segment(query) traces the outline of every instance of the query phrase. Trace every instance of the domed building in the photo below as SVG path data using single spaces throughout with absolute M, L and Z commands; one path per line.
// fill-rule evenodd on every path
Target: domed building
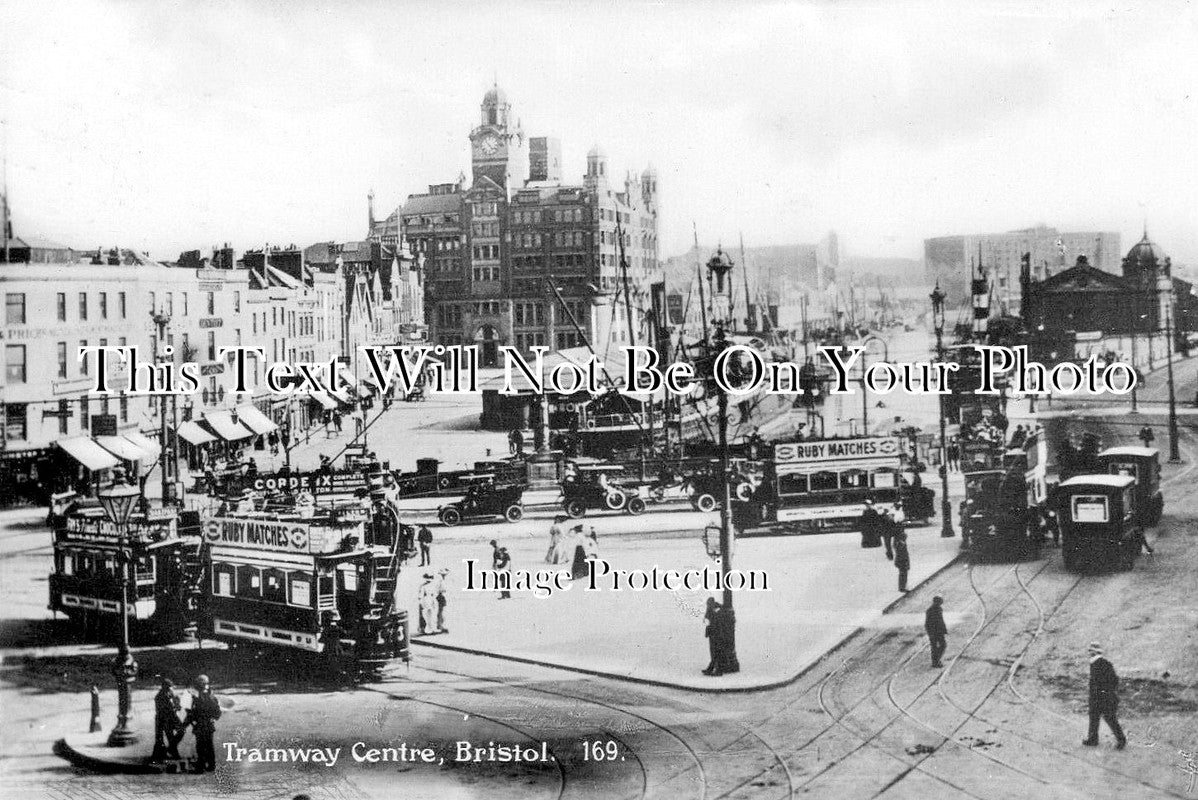
M 1194 295 L 1192 283 L 1171 276 L 1171 262 L 1160 246 L 1152 242 L 1146 232 L 1122 260 L 1122 275 L 1116 275 L 1094 268 L 1083 255 L 1073 267 L 1040 281 L 1032 281 L 1025 262 L 1024 289 L 1021 313 L 1034 357 L 1044 360 L 1083 358 L 1092 352 L 1111 353 L 1122 359 L 1153 367 L 1167 351 L 1166 330 L 1172 327 L 1178 352 L 1188 352 L 1190 331 L 1198 330 L 1198 298 Z

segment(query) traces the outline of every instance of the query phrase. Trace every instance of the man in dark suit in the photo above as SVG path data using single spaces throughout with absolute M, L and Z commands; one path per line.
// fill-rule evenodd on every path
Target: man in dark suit
M 898 591 L 907 592 L 907 582 L 910 565 L 910 558 L 907 543 L 907 535 L 901 528 L 894 534 L 893 549 L 893 562 L 898 571 Z
M 1122 750 L 1126 745 L 1126 737 L 1117 719 L 1118 695 L 1118 677 L 1111 663 L 1103 657 L 1103 649 L 1099 643 L 1093 642 L 1089 645 L 1090 665 L 1089 698 L 1089 729 L 1088 736 L 1082 743 L 1086 746 L 1098 746 L 1098 737 L 1099 719 L 1105 720 L 1116 738 L 1116 748 Z
M 433 540 L 433 536 L 429 528 L 425 525 L 421 525 L 419 531 L 417 539 L 419 544 L 420 552 L 420 566 L 424 566 L 431 565 L 431 545 Z
M 195 773 L 215 770 L 215 754 L 213 740 L 216 720 L 221 716 L 221 708 L 209 685 L 209 678 L 205 675 L 199 675 L 195 681 L 195 692 L 185 725 L 192 725 L 196 746 L 196 758 Z
M 942 611 L 943 598 L 938 595 L 933 598 L 932 605 L 926 610 L 925 619 L 925 628 L 930 644 L 932 665 L 935 669 L 942 667 L 941 659 L 947 647 L 946 640 L 947 630 Z

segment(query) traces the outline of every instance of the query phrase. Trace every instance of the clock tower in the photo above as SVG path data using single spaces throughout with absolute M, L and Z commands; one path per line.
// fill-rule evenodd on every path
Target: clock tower
M 527 162 L 526 139 L 518 120 L 512 120 L 511 107 L 503 91 L 496 85 L 486 93 L 481 106 L 480 123 L 470 134 L 472 154 L 472 170 L 473 184 L 477 187 L 481 179 L 486 177 L 508 192 L 517 188 L 527 174 Z

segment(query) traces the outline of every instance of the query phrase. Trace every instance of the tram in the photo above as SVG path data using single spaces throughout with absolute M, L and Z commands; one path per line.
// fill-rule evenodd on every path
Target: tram
M 965 497 L 960 507 L 963 542 L 974 556 L 1009 558 L 1037 558 L 1041 542 L 1036 517 L 1044 509 L 1048 496 L 1047 473 L 1047 447 L 1043 430 L 1036 429 L 1030 432 L 1022 442 L 1015 446 L 1003 445 L 1001 433 L 997 441 L 967 440 L 962 443 L 961 467 L 965 484 Z
M 867 437 L 863 438 L 815 440 L 774 444 L 773 457 L 764 461 L 762 481 L 747 502 L 734 502 L 734 521 L 738 528 L 755 532 L 801 533 L 855 530 L 869 499 L 876 509 L 896 512 L 908 506 L 929 514 L 931 489 L 906 480 L 903 473 L 903 450 L 898 437 Z
M 1128 475 L 1134 478 L 1136 483 L 1136 500 L 1140 523 L 1146 526 L 1153 526 L 1159 523 L 1163 513 L 1164 501 L 1160 486 L 1160 474 L 1159 451 L 1154 448 L 1134 446 L 1110 447 L 1097 455 L 1097 472 L 1114 475 Z
M 230 644 L 281 647 L 307 652 L 324 660 L 329 667 L 359 674 L 375 674 L 391 661 L 409 659 L 409 639 L 406 613 L 396 608 L 394 592 L 401 565 L 411 553 L 410 535 L 406 535 L 393 505 L 375 493 L 374 502 L 301 508 L 281 513 L 230 513 L 204 519 L 201 557 L 206 575 L 199 616 L 201 636 Z
M 1083 475 L 1070 478 L 1060 484 L 1054 496 L 1062 537 L 1063 566 L 1072 571 L 1129 570 L 1141 551 L 1143 533 L 1137 511 L 1135 478 L 1128 475 Z
M 54 570 L 49 577 L 49 609 L 65 615 L 73 625 L 89 635 L 116 627 L 120 617 L 123 556 L 129 559 L 130 590 L 127 598 L 131 638 L 149 641 L 179 641 L 189 625 L 194 624 L 197 600 L 200 593 L 199 516 L 194 512 L 154 508 L 132 515 L 123 534 L 98 507 L 83 507 L 67 513 L 55 527 L 52 536 Z

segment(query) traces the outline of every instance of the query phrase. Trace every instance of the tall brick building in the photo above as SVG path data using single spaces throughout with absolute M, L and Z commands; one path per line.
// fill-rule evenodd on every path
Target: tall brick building
M 633 312 L 632 337 L 644 342 L 648 332 L 638 308 L 647 308 L 647 279 L 657 267 L 658 214 L 656 173 L 651 169 L 613 181 L 604 152 L 596 146 L 588 153 L 585 176 L 580 184 L 563 183 L 560 140 L 550 137 L 528 138 L 501 88 L 493 87 L 483 98 L 478 125 L 469 134 L 472 158 L 470 185 L 463 181 L 432 185 L 427 193 L 410 196 L 399 211 L 403 237 L 425 258 L 427 307 L 431 341 L 441 344 L 477 344 L 484 366 L 495 362 L 500 344 L 514 345 L 525 351 L 537 345 L 559 348 L 581 345 L 582 333 L 601 355 L 609 344 L 628 342 L 630 335 L 622 294 L 623 278 L 617 229 L 622 233 Z M 558 302 L 549 285 L 551 276 L 565 303 Z

